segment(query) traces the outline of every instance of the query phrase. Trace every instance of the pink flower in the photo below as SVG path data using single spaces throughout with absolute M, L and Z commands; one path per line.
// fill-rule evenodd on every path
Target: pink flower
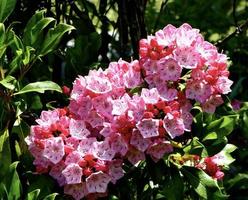
M 182 121 L 183 119 L 184 129 L 186 131 L 191 131 L 191 126 L 193 121 L 193 117 L 191 113 L 186 111 L 182 111 L 181 115 Z
M 128 150 L 128 145 L 124 139 L 121 135 L 122 134 L 116 133 L 114 134 L 112 134 L 109 138 L 105 139 L 110 143 L 111 147 L 115 153 L 118 153 L 122 155 L 123 156 L 125 156 Z
M 40 125 L 44 127 L 50 126 L 51 124 L 56 123 L 59 119 L 59 114 L 57 110 L 52 110 L 54 111 L 42 111 L 41 114 L 40 119 L 37 119 L 36 122 Z
M 141 97 L 145 100 L 143 101 L 147 104 L 156 104 L 158 102 L 159 98 L 159 94 L 156 88 L 149 89 L 143 88 L 141 92 Z
M 176 89 L 172 88 L 168 88 L 167 84 L 160 84 L 157 88 L 158 91 L 161 99 L 165 101 L 171 101 L 177 98 L 178 91 Z
M 147 153 L 151 155 L 151 157 L 155 160 L 153 161 L 157 161 L 163 157 L 165 153 L 169 153 L 173 152 L 173 148 L 169 141 L 156 141 L 158 142 L 154 142 L 147 150 Z
M 53 163 L 56 164 L 61 161 L 65 153 L 64 150 L 64 143 L 61 137 L 56 137 L 48 139 L 45 142 L 45 148 L 44 146 L 43 156 L 48 159 Z
M 221 97 L 221 95 L 213 95 L 215 96 L 211 96 L 206 102 L 202 104 L 202 107 L 203 111 L 207 112 L 208 113 L 214 113 L 216 108 L 217 107 L 222 104 L 224 103 Z
M 109 174 L 111 178 L 111 182 L 115 184 L 117 180 L 118 180 L 124 176 L 124 173 L 122 167 L 123 161 L 121 160 L 113 160 L 110 165 L 109 167 L 109 171 L 108 174 Z
M 187 82 L 186 91 L 186 97 L 190 99 L 194 99 L 200 102 L 200 103 L 204 103 L 210 96 L 212 92 L 211 90 L 211 86 L 205 82 L 203 81 L 192 81 L 194 80 Z
M 159 120 L 153 119 L 143 119 L 139 122 L 138 122 L 136 126 L 138 130 L 139 130 L 141 135 L 142 135 L 144 139 L 145 138 L 155 137 L 159 135 L 158 128 L 159 124 Z
M 70 122 L 70 128 L 69 126 L 70 134 L 71 136 L 76 138 L 79 139 L 83 139 L 90 135 L 90 133 L 88 129 L 87 129 L 84 121 L 82 120 L 77 120 L 71 119 Z
M 49 175 L 53 177 L 55 179 L 56 179 L 60 186 L 61 186 L 65 185 L 66 181 L 66 180 L 63 174 L 62 173 L 62 172 L 64 169 L 66 165 L 64 165 L 66 164 L 62 161 L 58 163 L 52 167 L 49 173 Z
M 176 49 L 174 52 L 174 58 L 178 63 L 181 67 L 188 69 L 193 69 L 197 67 L 199 60 L 199 55 L 195 50 L 193 47 L 188 48 Z
M 231 90 L 230 88 L 233 83 L 234 82 L 230 80 L 226 77 L 219 77 L 216 83 L 217 87 L 219 92 L 223 94 L 227 94 L 232 91 Z
M 183 119 L 172 116 L 169 114 L 167 114 L 164 119 L 163 122 L 163 126 L 168 134 L 169 134 L 172 139 L 183 134 L 184 132 L 185 127 L 184 126 Z
M 115 152 L 111 147 L 108 141 L 104 141 L 98 142 L 97 141 L 93 143 L 93 146 L 92 153 L 94 156 L 95 157 L 102 160 L 111 161 L 113 158 L 115 154 Z
M 192 27 L 188 24 L 184 24 L 178 28 L 176 32 L 176 43 L 179 48 L 188 47 L 192 46 L 195 41 L 196 41 L 197 37 L 199 37 L 199 30 L 197 29 L 192 29 Z
M 67 156 L 65 160 L 65 164 L 68 165 L 72 163 L 74 163 L 78 164 L 81 159 L 83 158 L 81 153 L 77 151 L 74 151 L 72 152 L 68 155 Z
M 113 100 L 112 104 L 113 106 L 112 114 L 115 115 L 121 115 L 125 113 L 127 111 L 128 107 L 128 101 L 132 98 L 128 97 L 130 96 L 126 94 L 120 99 Z
M 81 183 L 81 179 L 83 174 L 82 171 L 82 169 L 78 164 L 72 163 L 68 165 L 67 165 L 63 171 L 62 172 L 62 173 L 64 176 L 66 180 L 66 183 L 69 184 L 74 184 Z
M 130 148 L 128 154 L 127 152 L 127 157 L 130 162 L 134 165 L 143 160 L 145 160 L 145 156 L 144 152 L 140 151 L 139 150 L 134 148 Z
M 168 24 L 170 25 L 168 25 L 161 30 L 157 31 L 155 34 L 156 37 L 159 45 L 167 46 L 171 46 L 173 43 L 176 37 L 176 32 L 177 28 L 172 25 Z
M 159 68 L 158 73 L 162 80 L 167 81 L 176 81 L 180 78 L 182 70 L 182 67 L 178 65 L 177 61 L 171 58 L 167 59 L 165 58 L 161 58 L 157 63 L 157 64 Z
M 86 88 L 91 92 L 94 94 L 105 94 L 111 91 L 112 89 L 112 88 L 111 84 L 108 79 L 104 77 L 92 76 L 87 76 L 85 77 L 87 85 Z
M 84 197 L 88 195 L 89 192 L 88 191 L 86 187 L 86 183 L 84 182 L 77 184 L 73 184 L 65 185 L 64 189 L 64 193 L 70 195 L 76 200 L 80 200 Z
M 139 150 L 143 152 L 146 150 L 151 143 L 151 140 L 147 138 L 146 140 L 143 136 L 142 136 L 138 130 L 133 130 L 133 132 L 130 140 L 130 144 L 132 145 Z
M 108 175 L 102 172 L 97 172 L 90 175 L 90 176 L 86 178 L 86 187 L 89 193 L 102 193 L 106 192 L 108 184 L 111 180 L 111 177 Z
M 96 138 L 94 137 L 89 137 L 91 138 L 82 139 L 79 144 L 77 148 L 77 150 L 81 155 L 82 153 L 82 156 L 89 154 L 91 154 L 93 146 L 93 143 L 96 142 Z

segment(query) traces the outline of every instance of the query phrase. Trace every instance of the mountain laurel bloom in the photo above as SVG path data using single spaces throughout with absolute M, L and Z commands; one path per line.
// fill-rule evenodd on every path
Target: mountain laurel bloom
M 96 197 L 106 195 L 109 183 L 115 184 L 124 174 L 122 166 L 125 161 L 135 165 L 149 156 L 157 163 L 162 157 L 173 152 L 172 140 L 181 136 L 186 132 L 190 132 L 193 119 L 191 112 L 192 107 L 196 103 L 202 107 L 203 111 L 210 113 L 215 112 L 216 107 L 223 103 L 221 95 L 229 93 L 232 81 L 228 79 L 227 62 L 227 56 L 218 52 L 217 48 L 204 40 L 198 29 L 194 29 L 188 24 L 184 24 L 178 28 L 168 24 L 163 30 L 157 31 L 154 36 L 149 36 L 145 39 L 140 40 L 140 46 L 139 51 L 140 59 L 129 63 L 120 59 L 118 62 L 111 62 L 106 70 L 91 70 L 87 76 L 80 76 L 74 81 L 72 90 L 70 92 L 70 102 L 68 108 L 60 108 L 50 111 L 43 111 L 35 126 L 31 126 L 31 134 L 25 139 L 34 158 L 34 164 L 40 173 L 48 173 L 64 188 L 64 192 L 77 200 L 90 196 Z M 206 158 L 198 168 L 203 169 L 214 178 L 219 179 L 223 178 L 223 173 L 213 158 Z

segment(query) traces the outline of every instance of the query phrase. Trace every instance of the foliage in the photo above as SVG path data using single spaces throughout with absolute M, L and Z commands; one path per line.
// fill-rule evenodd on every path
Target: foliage
M 225 100 L 225 105 L 218 108 L 214 114 L 203 113 L 197 106 L 193 109 L 194 119 L 192 134 L 174 143 L 175 153 L 169 157 L 155 164 L 152 160 L 143 161 L 136 167 L 125 165 L 126 175 L 114 185 L 110 185 L 109 192 L 109 199 L 226 199 L 245 199 L 247 195 L 248 172 L 246 168 L 248 155 L 248 124 L 247 83 L 247 55 L 248 34 L 247 30 L 248 6 L 246 0 L 220 1 L 171 0 L 167 1 L 143 0 L 125 1 L 105 0 L 95 1 L 79 0 L 75 1 L 69 0 L 62 1 L 56 0 L 47 1 L 1 0 L 0 5 L 0 199 L 69 199 L 53 179 L 46 175 L 32 174 L 35 170 L 32 164 L 33 159 L 27 150 L 27 146 L 24 139 L 29 133 L 29 128 L 33 123 L 42 110 L 57 107 L 64 107 L 68 102 L 59 85 L 70 85 L 77 74 L 86 74 L 89 70 L 104 66 L 111 60 L 138 58 L 138 40 L 169 23 L 177 26 L 187 22 L 201 30 L 208 41 L 213 42 L 230 57 L 230 69 L 231 79 L 235 82 L 231 93 Z M 217 181 L 213 179 L 202 170 L 187 166 L 182 166 L 182 160 L 187 163 L 193 159 L 187 155 L 197 155 L 201 157 L 214 156 L 217 152 L 222 152 L 231 168 L 225 171 L 225 177 L 223 181 Z M 235 98 L 243 102 L 240 110 L 233 110 L 231 104 Z M 234 152 L 234 145 L 238 147 Z M 233 145 L 227 144 L 230 141 Z

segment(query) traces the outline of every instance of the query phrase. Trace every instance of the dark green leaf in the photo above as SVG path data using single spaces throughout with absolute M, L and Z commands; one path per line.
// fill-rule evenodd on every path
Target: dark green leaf
M 171 166 L 169 172 L 166 176 L 166 178 L 163 185 L 164 189 L 163 188 L 162 194 L 168 198 L 166 199 L 173 200 L 179 200 L 183 199 L 184 193 L 184 185 L 182 177 L 181 177 L 179 172 L 177 168 Z
M 0 22 L 4 22 L 10 14 L 11 14 L 15 7 L 16 1 L 17 0 L 1 0 L 0 3 Z
M 199 169 L 193 168 L 195 167 L 189 167 L 185 166 L 181 168 L 181 171 L 187 180 L 188 181 L 199 196 L 205 199 L 214 199 L 213 195 L 214 196 L 217 197 L 218 195 L 218 199 L 226 199 L 226 197 L 222 192 L 219 187 L 217 181 L 212 178 L 209 176 L 203 171 Z
M 21 196 L 22 190 L 21 183 L 19 179 L 18 172 L 17 174 L 16 168 L 18 164 L 18 162 L 13 162 L 9 167 L 9 169 L 4 179 L 5 180 L 4 184 L 5 182 L 6 189 L 8 193 L 8 198 L 12 200 L 19 200 Z
M 11 164 L 11 156 L 9 140 L 9 134 L 8 129 L 5 129 L 0 135 L 0 180 L 2 179 L 7 172 L 8 169 L 10 164 Z

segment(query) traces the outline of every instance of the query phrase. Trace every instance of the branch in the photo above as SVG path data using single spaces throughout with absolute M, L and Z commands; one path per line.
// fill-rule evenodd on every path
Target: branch
M 166 0 L 162 2 L 159 13 L 158 12 L 158 16 L 154 25 L 154 29 L 153 27 L 154 31 L 157 29 L 158 25 L 159 22 L 162 14 L 162 13 L 164 10 L 169 0 Z
M 236 27 L 236 30 L 234 32 L 227 36 L 223 39 L 219 41 L 215 44 L 218 48 L 219 47 L 223 46 L 224 42 L 225 43 L 234 37 L 239 35 L 241 33 L 245 31 L 248 27 L 248 19 L 241 25 Z
M 238 22 L 236 15 L 236 0 L 233 0 L 233 12 L 232 12 L 235 26 L 238 27 L 239 27 Z

